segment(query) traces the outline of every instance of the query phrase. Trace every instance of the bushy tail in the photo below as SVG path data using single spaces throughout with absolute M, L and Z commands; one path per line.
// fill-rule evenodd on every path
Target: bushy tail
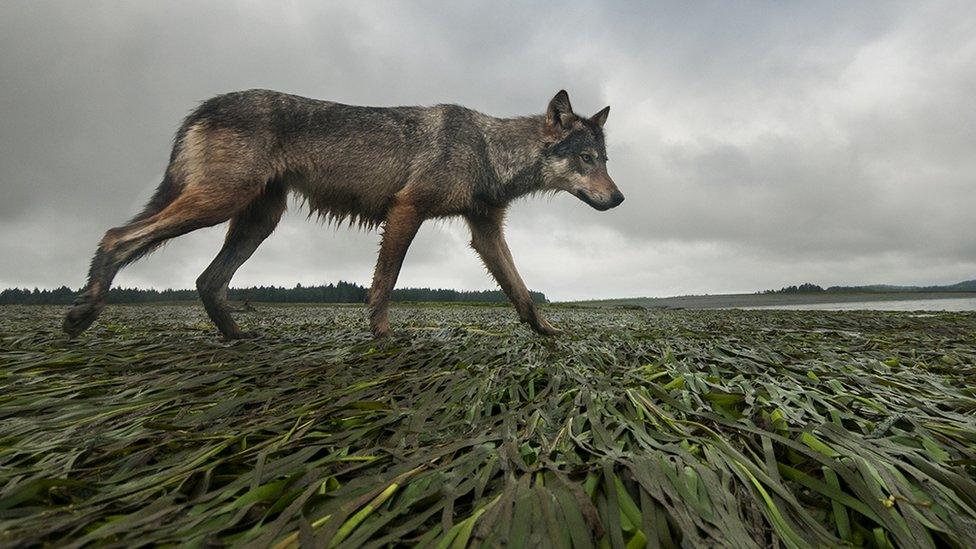
M 129 224 L 144 220 L 162 211 L 182 193 L 183 182 L 178 174 L 182 171 L 180 167 L 180 159 L 184 149 L 184 142 L 191 127 L 191 118 L 187 118 L 182 124 L 174 138 L 168 165 L 163 179 L 142 211 L 130 220 Z
M 131 219 L 128 223 L 132 223 L 144 220 L 160 212 L 175 200 L 180 195 L 182 190 L 180 185 L 176 182 L 169 168 L 163 180 L 154 193 L 141 212 Z

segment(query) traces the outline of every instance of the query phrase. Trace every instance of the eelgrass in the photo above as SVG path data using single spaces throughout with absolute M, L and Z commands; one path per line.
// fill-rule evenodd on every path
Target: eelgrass
M 156 544 L 347 547 L 417 544 L 432 547 L 491 545 L 579 547 L 772 546 L 973 547 L 976 538 L 976 314 L 847 312 L 550 310 L 550 317 L 567 335 L 544 340 L 515 325 L 507 308 L 395 308 L 393 321 L 404 332 L 379 345 L 368 337 L 360 308 L 264 306 L 241 319 L 266 333 L 262 340 L 221 344 L 197 306 L 111 307 L 95 330 L 70 343 L 57 332 L 59 307 L 0 307 L 0 545 L 151 545 Z

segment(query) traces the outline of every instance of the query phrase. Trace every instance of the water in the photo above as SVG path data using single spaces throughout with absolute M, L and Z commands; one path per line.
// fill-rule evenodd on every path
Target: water
M 833 310 L 837 311 L 854 310 L 919 311 L 976 311 L 976 298 L 948 298 L 943 299 L 890 300 L 834 303 L 826 303 L 746 307 L 742 309 L 773 309 L 796 310 Z

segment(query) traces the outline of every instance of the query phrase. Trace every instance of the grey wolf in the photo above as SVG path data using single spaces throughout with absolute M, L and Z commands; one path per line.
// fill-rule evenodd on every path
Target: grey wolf
M 126 224 L 106 231 L 92 260 L 87 284 L 64 319 L 63 330 L 73 338 L 89 327 L 103 310 L 113 278 L 122 267 L 148 254 L 164 242 L 197 229 L 230 221 L 225 241 L 216 257 L 196 281 L 205 310 L 226 339 L 254 337 L 255 333 L 242 331 L 232 318 L 225 294 L 233 274 L 274 230 L 286 208 L 289 192 L 304 198 L 312 211 L 332 222 L 382 228 L 381 246 L 368 299 L 370 329 L 378 337 L 389 334 L 388 303 L 407 249 L 422 223 L 428 219 L 462 216 L 473 234 L 471 244 L 516 309 L 520 320 L 542 335 L 559 333 L 539 312 L 517 270 L 502 232 L 506 208 L 515 199 L 532 193 L 566 191 L 599 211 L 616 207 L 625 199 L 608 174 L 603 127 L 608 118 L 609 106 L 589 118 L 576 115 L 564 90 L 553 96 L 544 115 L 500 119 L 457 105 L 385 108 L 347 105 L 265 90 L 251 90 L 220 95 L 204 102 L 187 117 L 177 132 L 164 178 L 143 211 Z

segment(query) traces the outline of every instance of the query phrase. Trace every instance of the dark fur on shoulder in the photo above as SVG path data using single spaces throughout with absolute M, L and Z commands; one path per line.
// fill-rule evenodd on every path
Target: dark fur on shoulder
M 286 207 L 289 192 L 301 196 L 313 212 L 331 222 L 383 228 L 382 242 L 369 299 L 371 328 L 377 336 L 388 334 L 388 301 L 408 246 L 424 219 L 463 216 L 472 230 L 472 245 L 517 309 L 521 319 L 543 335 L 557 331 L 539 315 L 514 265 L 502 233 L 505 208 L 514 199 L 536 192 L 568 191 L 599 211 L 618 206 L 624 198 L 608 175 L 603 127 L 610 107 L 587 119 L 574 114 L 565 90 L 553 97 L 545 115 L 502 119 L 455 105 L 383 108 L 346 105 L 264 90 L 251 90 L 221 95 L 205 102 L 187 117 L 177 134 L 164 180 L 142 212 L 125 225 L 107 231 L 92 261 L 87 286 L 65 318 L 64 330 L 73 337 L 91 325 L 104 307 L 111 282 L 120 268 L 148 253 L 167 240 L 197 229 L 231 221 L 223 248 L 196 282 L 206 310 L 226 338 L 248 337 L 232 319 L 226 300 L 227 287 L 234 273 L 274 229 Z

